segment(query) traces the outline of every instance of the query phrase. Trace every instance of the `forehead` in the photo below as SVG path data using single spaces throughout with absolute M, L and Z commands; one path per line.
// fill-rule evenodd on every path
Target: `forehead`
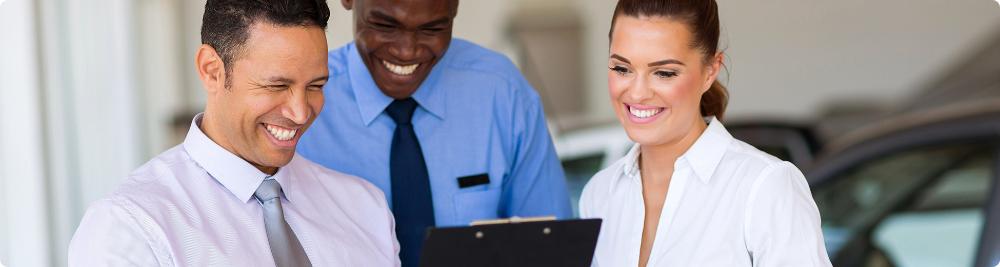
M 253 69 L 257 72 L 280 72 L 288 75 L 301 76 L 324 75 L 320 71 L 326 72 L 326 54 L 327 46 L 325 34 L 321 28 L 314 26 L 279 26 L 269 23 L 256 23 L 250 27 L 249 36 L 244 46 L 241 59 L 236 62 L 250 64 L 237 64 L 237 66 L 243 65 L 248 70 Z
M 667 57 L 678 58 L 684 58 L 693 54 L 698 57 L 699 53 L 692 46 L 692 34 L 686 25 L 675 20 L 661 17 L 647 17 L 621 16 L 617 18 L 611 38 L 610 51 L 614 53 L 629 57 L 628 53 L 634 56 L 646 55 L 661 58 L 651 60 L 660 60 Z
M 369 15 L 376 13 L 387 15 L 401 22 L 428 20 L 435 20 L 444 17 L 453 17 L 457 12 L 457 0 L 362 0 L 360 5 L 361 11 Z

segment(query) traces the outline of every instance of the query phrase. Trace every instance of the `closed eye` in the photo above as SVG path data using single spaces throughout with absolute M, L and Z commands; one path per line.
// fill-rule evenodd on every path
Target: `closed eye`
M 653 73 L 658 77 L 663 78 L 670 78 L 674 77 L 678 75 L 677 72 L 669 71 L 657 71 Z
M 422 31 L 423 33 L 428 34 L 435 34 L 443 32 L 446 29 L 444 28 L 440 28 L 434 27 L 436 28 L 423 28 Z
M 608 68 L 620 75 L 624 75 L 630 73 L 630 72 L 627 68 L 620 66 L 615 66 Z
M 312 84 L 307 87 L 307 89 L 315 91 L 321 91 L 323 88 L 325 84 Z
M 373 28 L 380 31 L 389 31 L 395 28 L 395 26 L 390 24 L 377 22 L 371 22 L 368 24 L 372 25 Z
M 262 86 L 268 90 L 273 91 L 283 91 L 288 89 L 290 87 L 287 85 L 281 84 L 278 84 L 274 85 L 268 85 Z

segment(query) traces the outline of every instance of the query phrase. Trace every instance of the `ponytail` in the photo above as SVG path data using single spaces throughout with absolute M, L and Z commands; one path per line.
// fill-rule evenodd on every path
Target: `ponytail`
M 728 102 L 729 95 L 728 94 L 727 88 L 718 81 L 714 81 L 710 87 L 702 96 L 700 103 L 701 116 L 715 116 L 719 121 L 723 120 L 724 115 Z

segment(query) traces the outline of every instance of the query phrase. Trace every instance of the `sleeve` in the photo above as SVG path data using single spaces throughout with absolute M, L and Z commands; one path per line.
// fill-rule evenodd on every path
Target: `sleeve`
M 399 256 L 400 252 L 400 246 L 396 232 L 394 217 L 388 205 L 383 192 L 379 189 L 373 185 L 370 185 L 371 188 L 377 192 L 377 199 L 383 208 L 384 209 L 386 218 L 389 222 L 387 231 L 391 234 L 392 252 L 391 256 L 393 264 L 391 265 L 397 267 L 401 266 L 401 260 Z
M 563 219 L 570 218 L 572 214 L 564 173 L 560 162 L 557 156 L 546 124 L 544 112 L 538 96 L 528 82 L 521 75 L 514 75 L 515 79 L 510 85 L 521 88 L 511 88 L 515 95 L 512 111 L 513 115 L 511 123 L 514 135 L 513 142 L 515 148 L 513 164 L 511 173 L 505 181 L 502 202 L 507 214 L 501 214 L 508 216 L 549 216 L 554 215 L 558 218 Z
M 801 172 L 787 161 L 769 166 L 764 170 L 751 187 L 747 204 L 744 231 L 748 250 L 752 260 L 753 266 L 764 267 L 793 266 L 831 266 L 825 247 L 820 222 L 820 215 L 811 194 L 807 183 Z
M 107 199 L 94 203 L 86 212 L 70 243 L 68 251 L 68 266 L 160 266 L 151 244 L 142 230 L 130 213 L 125 209 L 111 200 Z
M 589 200 L 592 198 L 592 194 L 588 190 L 589 184 L 585 187 L 578 202 L 579 218 L 590 218 L 593 216 L 593 212 L 591 212 L 592 205 Z

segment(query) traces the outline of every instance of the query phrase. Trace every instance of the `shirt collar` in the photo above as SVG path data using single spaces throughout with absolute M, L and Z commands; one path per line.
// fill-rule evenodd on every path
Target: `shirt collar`
M 708 183 L 733 139 L 731 135 L 716 118 L 713 116 L 705 119 L 710 122 L 708 127 L 688 150 L 678 158 L 677 162 L 682 163 L 686 162 L 693 170 L 695 175 L 704 183 Z M 635 144 L 623 158 L 620 171 L 621 178 L 639 179 L 639 173 L 638 159 L 640 148 L 640 144 Z
M 184 149 L 193 160 L 211 176 L 241 201 L 246 202 L 251 200 L 255 191 L 268 175 L 238 156 L 220 146 L 205 135 L 199 126 L 204 113 L 200 113 L 193 119 L 187 135 L 183 143 Z M 274 176 L 282 187 L 295 186 L 288 179 L 291 168 L 281 167 Z M 297 155 L 292 158 L 294 162 Z
M 299 188 L 303 177 L 307 174 L 301 172 L 304 168 L 300 167 L 303 162 L 301 156 L 295 153 L 289 163 L 279 169 L 272 177 L 278 182 L 282 189 L 282 194 L 280 195 L 290 202 L 293 202 L 300 197 L 300 192 L 303 192 Z
M 355 43 L 353 42 L 347 45 L 348 69 L 351 86 L 364 124 L 369 125 L 394 100 L 382 93 L 375 83 L 361 57 Z M 445 111 L 446 90 L 439 89 L 437 85 L 445 64 L 449 58 L 450 53 L 446 51 L 444 55 L 434 67 L 412 96 L 419 106 L 437 118 L 443 120 Z
M 733 139 L 730 134 L 715 116 L 706 119 L 709 123 L 708 127 L 695 142 L 681 157 L 691 165 L 695 174 L 699 177 L 702 182 L 708 183 L 713 175 Z

